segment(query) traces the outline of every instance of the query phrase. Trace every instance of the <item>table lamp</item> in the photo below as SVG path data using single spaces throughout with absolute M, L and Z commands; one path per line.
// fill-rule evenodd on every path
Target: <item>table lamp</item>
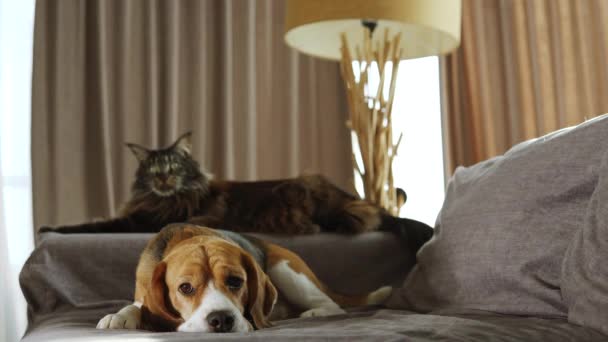
M 392 162 L 397 153 L 401 137 L 394 144 L 391 123 L 391 113 L 395 92 L 396 79 L 400 60 L 448 53 L 460 44 L 461 0 L 287 0 L 285 24 L 285 41 L 291 47 L 306 54 L 322 58 L 340 61 L 342 77 L 345 83 L 349 109 L 349 119 L 347 124 L 353 135 L 353 151 L 352 158 L 354 170 L 363 183 L 363 197 L 396 215 L 398 211 L 395 188 L 393 183 Z

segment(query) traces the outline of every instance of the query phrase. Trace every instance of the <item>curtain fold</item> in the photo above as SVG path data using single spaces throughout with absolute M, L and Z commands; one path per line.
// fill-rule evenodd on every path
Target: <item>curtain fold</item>
M 125 141 L 153 147 L 167 146 L 181 133 L 190 130 L 194 132 L 194 155 L 204 168 L 220 178 L 247 180 L 291 177 L 304 172 L 321 172 L 343 188 L 351 190 L 350 139 L 345 124 L 347 112 L 338 64 L 302 56 L 283 43 L 283 21 L 285 1 L 228 1 L 96 0 L 46 0 L 37 2 L 35 28 L 32 113 L 32 153 L 35 225 L 74 223 L 102 216 L 114 215 L 118 206 L 128 197 L 137 161 L 124 146 Z
M 503 153 L 514 144 L 564 127 L 571 126 L 608 111 L 608 55 L 608 32 L 605 24 L 608 20 L 608 3 L 603 0 L 501 0 L 495 1 L 463 0 L 462 44 L 454 53 L 441 59 L 443 87 L 444 129 L 446 148 L 446 174 L 451 174 L 457 165 L 469 165 Z

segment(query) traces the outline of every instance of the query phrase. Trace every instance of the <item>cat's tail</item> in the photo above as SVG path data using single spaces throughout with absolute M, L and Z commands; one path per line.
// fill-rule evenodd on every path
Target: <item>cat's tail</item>
M 432 228 L 424 223 L 414 220 L 405 218 L 395 217 L 384 212 L 381 217 L 381 223 L 377 230 L 390 232 L 399 237 L 409 250 L 415 253 L 428 241 L 432 238 L 434 231 Z

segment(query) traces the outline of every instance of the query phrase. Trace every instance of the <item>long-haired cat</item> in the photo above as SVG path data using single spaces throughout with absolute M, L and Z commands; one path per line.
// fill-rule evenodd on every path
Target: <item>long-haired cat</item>
M 191 155 L 191 133 L 186 133 L 166 149 L 152 150 L 134 144 L 127 144 L 139 161 L 131 197 L 120 211 L 118 217 L 104 221 L 52 228 L 43 227 L 40 232 L 53 231 L 63 233 L 112 233 L 157 232 L 168 224 L 178 222 L 190 222 L 210 227 L 235 231 L 292 234 L 308 234 L 320 232 L 358 233 L 380 229 L 397 233 L 416 249 L 431 237 L 433 229 L 417 221 L 394 217 L 379 207 L 346 192 L 340 189 L 321 176 L 315 175 L 280 180 L 245 182 L 215 180 L 205 173 Z

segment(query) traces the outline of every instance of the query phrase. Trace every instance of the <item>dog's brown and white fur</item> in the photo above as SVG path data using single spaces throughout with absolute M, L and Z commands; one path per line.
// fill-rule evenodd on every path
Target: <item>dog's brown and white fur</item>
M 135 303 L 122 309 L 118 313 L 105 316 L 98 324 L 98 329 L 144 329 L 158 331 L 221 332 L 243 332 L 270 327 L 271 321 L 289 317 L 295 314 L 302 317 L 325 316 L 344 313 L 343 307 L 378 304 L 384 301 L 390 293 L 390 287 L 384 287 L 374 292 L 358 296 L 346 296 L 335 293 L 323 285 L 301 258 L 280 246 L 232 232 L 220 231 L 189 224 L 174 224 L 165 228 L 150 241 L 141 256 L 136 275 Z

